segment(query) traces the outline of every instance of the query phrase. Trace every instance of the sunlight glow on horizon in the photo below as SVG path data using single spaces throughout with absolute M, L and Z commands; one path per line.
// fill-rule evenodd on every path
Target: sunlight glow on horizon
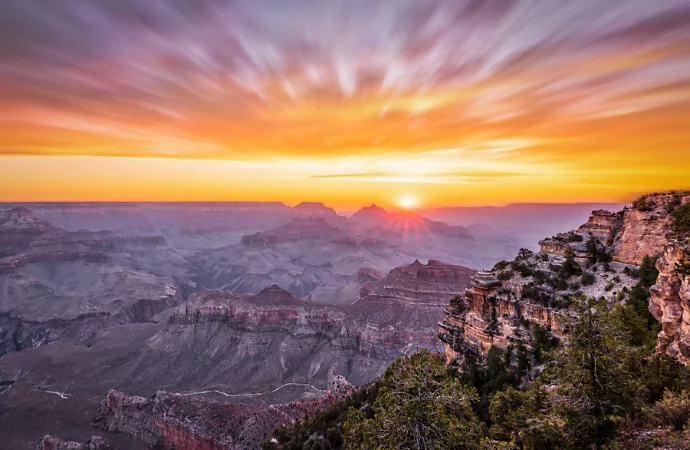
M 335 207 L 352 208 L 372 203 L 396 207 L 401 192 L 412 192 L 426 207 L 541 202 L 625 201 L 643 192 L 690 188 L 690 4 L 677 0 L 654 4 L 644 0 L 609 2 L 584 0 L 553 8 L 547 1 L 473 2 L 458 0 L 419 2 L 415 0 L 324 2 L 310 0 L 190 3 L 189 8 L 175 2 L 140 2 L 133 0 L 74 1 L 68 2 L 4 2 L 0 8 L 0 91 L 0 201 L 173 201 L 177 200 L 322 201 Z

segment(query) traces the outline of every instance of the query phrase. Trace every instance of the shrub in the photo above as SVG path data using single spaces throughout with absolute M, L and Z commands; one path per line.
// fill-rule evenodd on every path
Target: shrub
M 668 213 L 672 213 L 678 206 L 680 206 L 681 201 L 680 197 L 676 196 L 675 196 L 671 202 L 667 205 L 666 210 Z
M 560 272 L 563 276 L 568 277 L 581 274 L 582 272 L 581 268 L 575 260 L 575 255 L 572 249 L 568 248 L 565 252 L 565 261 L 561 267 Z
M 568 237 L 568 242 L 582 242 L 584 238 L 583 237 L 582 235 L 576 234 L 570 234 Z
M 497 279 L 501 280 L 502 281 L 506 281 L 512 278 L 512 271 L 510 270 L 502 270 L 504 271 L 500 271 L 497 275 Z
M 528 249 L 524 248 L 520 248 L 522 249 L 519 249 L 518 254 L 516 258 L 518 260 L 526 260 L 530 258 L 534 253 Z
M 568 283 L 566 279 L 564 278 L 559 278 L 557 283 L 556 288 L 559 291 L 563 291 L 568 289 Z
M 655 284 L 659 273 L 655 266 L 656 262 L 656 259 L 646 255 L 643 259 L 639 272 L 640 282 L 643 286 L 648 288 Z
M 685 276 L 690 275 L 690 259 L 686 258 L 676 263 L 674 270 L 677 274 L 681 276 Z
M 675 210 L 672 214 L 672 222 L 671 226 L 674 231 L 678 233 L 686 233 L 690 232 L 690 202 L 683 205 L 675 209 Z
M 581 278 L 581 283 L 583 286 L 587 286 L 592 285 L 596 281 L 596 277 L 593 273 L 589 272 L 584 272 Z
M 456 296 L 451 299 L 450 303 L 450 307 L 454 314 L 461 314 L 468 310 L 468 306 L 465 300 L 462 296 Z
M 465 386 L 458 379 L 451 377 L 442 357 L 427 351 L 422 351 L 409 358 L 398 358 L 386 371 L 382 378 L 383 384 L 371 408 L 372 414 L 368 414 L 360 409 L 350 408 L 344 427 L 345 444 L 349 448 L 369 448 L 373 449 L 396 448 L 479 448 L 479 444 L 485 433 L 485 427 L 478 419 L 472 407 L 479 398 L 474 388 Z
M 493 268 L 494 271 L 499 271 L 503 270 L 509 266 L 510 264 L 510 262 L 505 260 L 502 260 L 495 264 Z
M 633 202 L 632 204 L 633 208 L 639 211 L 651 211 L 653 207 L 653 202 L 649 201 L 646 196 L 643 196 Z
M 662 399 L 653 406 L 653 414 L 656 420 L 661 424 L 665 426 L 670 426 L 677 430 L 682 430 L 690 421 L 690 391 L 683 391 L 677 394 L 666 390 Z

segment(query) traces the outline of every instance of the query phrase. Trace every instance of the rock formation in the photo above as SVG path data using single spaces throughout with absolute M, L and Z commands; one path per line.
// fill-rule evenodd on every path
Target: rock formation
M 284 423 L 303 418 L 344 399 L 349 394 L 348 383 L 340 378 L 332 383 L 337 389 L 316 400 L 266 406 L 262 405 L 235 404 L 218 402 L 204 397 L 159 391 L 151 398 L 131 396 L 112 390 L 106 396 L 97 415 L 93 421 L 94 425 L 107 431 L 123 433 L 144 442 L 148 446 L 192 450 L 241 450 L 258 449 L 263 441 L 269 437 L 273 430 Z
M 504 348 L 510 345 L 531 345 L 536 324 L 558 338 L 563 332 L 559 318 L 572 295 L 583 295 L 596 298 L 605 297 L 614 302 L 621 290 L 630 288 L 637 282 L 634 275 L 644 256 L 660 257 L 657 264 L 660 273 L 657 285 L 652 288 L 651 312 L 662 322 L 663 329 L 659 336 L 659 349 L 687 361 L 690 351 L 690 294 L 687 275 L 681 275 L 676 269 L 687 256 L 678 244 L 670 243 L 671 213 L 676 206 L 690 202 L 690 194 L 654 194 L 641 199 L 617 213 L 600 210 L 594 211 L 587 223 L 573 231 L 540 241 L 540 252 L 536 254 L 523 250 L 514 261 L 498 263 L 493 270 L 480 272 L 474 277 L 464 296 L 454 299 L 446 310 L 446 317 L 439 324 L 438 338 L 445 344 L 445 351 L 449 361 L 460 359 L 470 353 L 482 358 L 492 345 Z
M 690 364 L 690 273 L 683 269 L 690 261 L 690 253 L 676 242 L 667 244 L 662 255 L 657 261 L 657 268 L 659 272 L 657 282 L 651 289 L 650 311 L 662 323 L 662 329 L 658 337 L 658 350 L 675 357 L 686 364 Z
M 99 436 L 93 436 L 87 441 L 85 443 L 73 441 L 65 441 L 59 438 L 48 435 L 46 435 L 42 440 L 37 450 L 115 450 L 115 448 L 108 444 L 104 439 Z

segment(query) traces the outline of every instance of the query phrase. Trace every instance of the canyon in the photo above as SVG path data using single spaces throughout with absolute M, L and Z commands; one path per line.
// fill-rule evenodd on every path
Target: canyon
M 196 442 L 192 448 L 218 448 L 239 437 L 210 433 L 199 412 L 199 422 L 186 428 L 179 423 L 165 422 L 163 432 L 152 416 L 183 411 L 213 411 L 241 424 L 248 416 L 268 418 L 254 432 L 266 437 L 275 425 L 299 416 L 274 411 L 311 411 L 331 396 L 332 381 L 342 378 L 355 385 L 365 384 L 381 374 L 394 358 L 422 349 L 441 350 L 435 331 L 450 300 L 463 294 L 476 270 L 516 253 L 523 235 L 480 225 L 449 224 L 411 212 L 392 213 L 372 205 L 347 218 L 319 203 L 303 203 L 293 208 L 277 203 L 196 203 L 192 204 L 48 204 L 6 205 L 0 216 L 0 425 L 8 433 L 7 448 L 33 448 L 47 434 L 41 448 L 138 448 L 154 445 L 126 426 L 140 422 L 157 443 Z M 141 421 L 130 413 L 130 400 L 151 409 L 150 421 Z M 122 399 L 103 410 L 103 397 Z M 90 419 L 101 416 L 94 429 Z

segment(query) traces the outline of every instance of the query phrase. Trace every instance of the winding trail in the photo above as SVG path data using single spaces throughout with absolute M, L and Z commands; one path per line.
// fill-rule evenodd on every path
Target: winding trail
M 320 393 L 325 393 L 328 391 L 321 389 L 317 388 L 311 384 L 307 383 L 286 383 L 270 391 L 258 393 L 230 394 L 217 390 L 206 390 L 202 391 L 185 393 L 180 393 L 185 396 L 192 395 L 199 395 L 203 394 L 214 393 L 228 397 L 252 397 L 263 396 L 274 393 L 286 387 L 291 386 L 297 386 L 308 387 L 313 390 Z

